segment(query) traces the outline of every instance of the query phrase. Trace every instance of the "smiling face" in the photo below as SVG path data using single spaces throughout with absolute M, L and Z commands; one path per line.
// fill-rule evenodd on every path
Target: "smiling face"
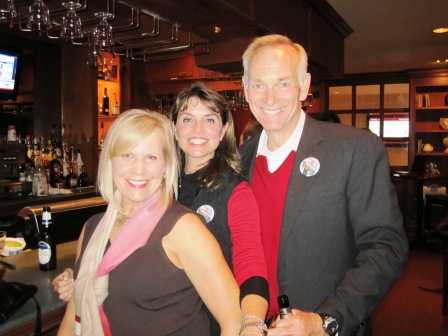
M 125 151 L 119 155 L 112 158 L 112 172 L 114 184 L 119 191 L 122 197 L 122 201 L 121 205 L 125 214 L 132 215 L 133 211 L 142 203 L 149 199 L 153 194 L 161 185 L 163 180 L 165 169 L 165 159 L 163 151 L 163 143 L 161 131 L 157 129 L 148 137 L 136 146 Z
M 248 73 L 248 83 L 245 83 L 245 95 L 251 110 L 255 117 L 262 125 L 268 135 L 269 141 L 274 139 L 277 145 L 283 144 L 290 136 L 293 132 L 299 119 L 301 111 L 301 100 L 305 100 L 307 94 L 309 89 L 310 78 L 307 73 L 303 87 L 299 87 L 298 74 L 298 58 L 291 49 L 285 46 L 278 46 L 276 47 L 265 47 L 261 48 L 255 52 L 249 64 Z
M 201 168 L 213 157 L 218 146 L 228 127 L 228 124 L 223 125 L 222 120 L 219 114 L 214 112 L 207 107 L 201 100 L 196 97 L 189 97 L 186 109 L 178 113 L 175 125 L 175 134 L 180 148 L 185 154 L 185 173 L 191 173 Z

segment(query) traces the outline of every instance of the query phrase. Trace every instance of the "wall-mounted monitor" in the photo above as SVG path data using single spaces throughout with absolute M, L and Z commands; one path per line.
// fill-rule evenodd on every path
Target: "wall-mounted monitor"
M 19 77 L 18 75 L 20 59 L 20 51 L 0 47 L 0 100 L 9 101 L 15 101 L 17 98 L 17 94 L 19 83 Z
M 399 114 L 401 113 L 396 113 L 392 114 L 386 113 L 383 119 L 383 138 L 409 138 L 409 117 L 407 113 Z M 372 113 L 368 118 L 368 129 L 379 136 L 380 136 L 380 118 L 378 113 Z

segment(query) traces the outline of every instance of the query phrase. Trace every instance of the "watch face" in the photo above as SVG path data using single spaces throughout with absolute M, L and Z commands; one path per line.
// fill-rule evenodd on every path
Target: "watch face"
M 324 315 L 322 316 L 321 316 L 323 320 L 323 328 L 324 330 L 327 334 L 332 336 L 336 334 L 338 330 L 339 326 L 336 319 L 333 317 L 328 315 Z

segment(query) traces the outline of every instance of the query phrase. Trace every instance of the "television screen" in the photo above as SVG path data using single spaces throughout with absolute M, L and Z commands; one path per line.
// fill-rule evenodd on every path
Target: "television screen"
M 0 49 L 0 100 L 6 100 L 11 101 L 16 100 L 18 87 L 18 67 L 20 52 L 10 50 Z
M 407 114 L 405 115 L 385 115 L 383 119 L 383 138 L 405 138 L 409 137 L 409 118 Z M 376 135 L 380 136 L 380 119 L 378 114 L 374 114 L 369 117 L 368 126 L 369 130 L 376 134 Z

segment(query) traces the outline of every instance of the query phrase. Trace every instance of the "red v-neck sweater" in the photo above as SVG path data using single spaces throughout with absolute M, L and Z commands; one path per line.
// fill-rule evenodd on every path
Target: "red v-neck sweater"
M 278 313 L 277 297 L 279 293 L 278 289 L 277 270 L 280 235 L 285 200 L 288 183 L 296 152 L 293 150 L 277 170 L 273 173 L 269 172 L 266 157 L 260 155 L 256 159 L 252 177 L 252 186 L 259 206 L 260 212 L 262 240 L 266 259 L 270 297 L 270 303 L 268 313 L 268 317 Z

